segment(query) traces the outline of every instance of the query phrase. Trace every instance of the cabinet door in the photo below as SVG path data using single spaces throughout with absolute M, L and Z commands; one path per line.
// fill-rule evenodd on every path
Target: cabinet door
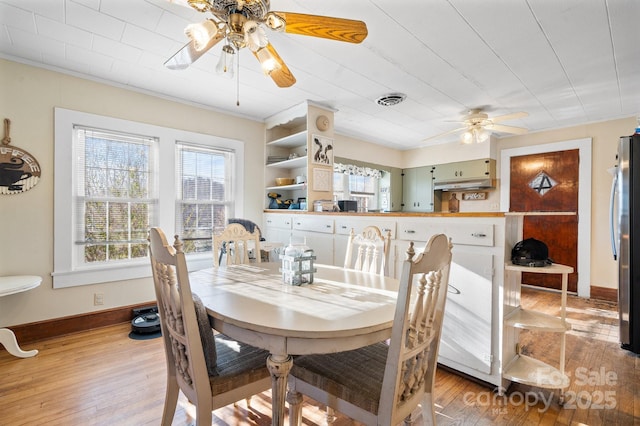
M 349 235 L 352 229 L 357 234 L 361 233 L 366 226 L 377 226 L 384 236 L 390 231 L 391 240 L 395 239 L 396 235 L 396 224 L 395 220 L 381 219 L 377 219 L 369 217 L 337 217 L 335 221 L 334 252 L 334 265 L 343 267 L 346 254 L 347 243 Z M 390 248 L 389 260 L 389 271 L 391 268 L 392 256 Z
M 284 214 L 264 214 L 264 226 L 261 228 L 263 236 L 267 243 L 274 245 L 282 244 L 282 247 L 286 246 L 290 241 L 292 229 L 292 217 Z M 277 256 L 275 256 L 270 259 L 272 261 L 278 261 Z
M 483 178 L 488 176 L 489 170 L 489 160 L 474 160 L 472 161 L 467 161 L 462 164 L 461 170 L 465 175 L 462 177 L 466 177 L 477 178 L 475 177 Z
M 333 244 L 334 238 L 333 234 L 324 233 L 307 231 L 294 230 L 293 232 L 295 237 L 304 237 L 306 245 L 313 250 L 316 257 L 315 262 L 327 265 L 334 265 L 334 248 Z
M 472 247 L 454 246 L 449 281 L 439 356 L 448 359 L 472 369 L 490 375 L 494 357 L 492 350 L 493 325 L 492 320 L 493 294 L 493 278 L 494 258 L 492 254 L 483 253 Z M 392 243 L 391 262 L 392 270 L 390 275 L 399 280 L 410 240 L 397 240 Z M 416 254 L 423 251 L 426 242 L 417 240 L 413 242 Z M 427 232 L 433 234 L 443 230 L 426 229 L 418 235 L 423 238 Z M 398 223 L 399 233 L 404 229 L 403 224 Z M 444 360 L 444 365 L 450 365 Z
M 415 182 L 416 186 L 416 198 L 418 211 L 433 212 L 433 201 L 434 197 L 432 168 L 429 166 L 427 167 L 421 167 L 417 169 Z
M 305 215 L 299 215 L 293 218 L 293 230 L 295 236 L 304 236 L 307 246 L 314 250 L 317 263 L 332 265 L 334 264 L 334 248 L 333 244 L 334 230 L 334 220 L 330 217 L 324 217 Z
M 433 200 L 434 196 L 433 191 L 432 167 L 429 166 L 407 169 L 404 170 L 403 188 L 403 211 L 428 212 L 433 211 Z
M 335 234 L 334 239 L 334 254 L 333 265 L 340 267 L 344 267 L 344 262 L 346 255 L 346 251 L 348 240 L 348 235 L 339 234 Z
M 416 169 L 405 169 L 403 172 L 403 211 L 415 211 L 416 197 L 415 191 Z
M 459 163 L 448 163 L 444 164 L 439 164 L 435 166 L 434 171 L 435 182 L 448 181 L 455 180 L 459 178 Z
M 492 325 L 493 271 L 493 255 L 482 253 L 478 251 L 465 251 L 465 247 L 454 247 L 450 273 L 448 291 L 439 354 L 440 358 L 446 358 L 483 373 L 490 374 L 494 356 L 492 352 L 492 343 L 493 329 Z
M 492 160 L 484 159 L 477 160 L 473 160 L 458 162 L 436 165 L 434 171 L 434 177 L 436 182 L 446 182 L 466 179 L 483 178 L 489 177 L 489 174 Z

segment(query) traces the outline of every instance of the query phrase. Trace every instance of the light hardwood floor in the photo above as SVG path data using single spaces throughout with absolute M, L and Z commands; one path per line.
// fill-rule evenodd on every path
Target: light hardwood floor
M 160 339 L 133 340 L 128 337 L 130 325 L 123 324 L 25 345 L 24 349 L 39 349 L 40 353 L 34 358 L 17 359 L 0 349 L 0 426 L 74 425 L 158 425 L 161 417 L 165 385 L 165 361 Z M 564 407 L 559 405 L 557 395 L 547 390 L 513 384 L 503 398 L 499 396 L 489 386 L 477 383 L 441 368 L 437 372 L 436 399 L 438 424 L 445 425 L 556 425 L 640 425 L 640 358 L 619 348 L 617 341 L 617 313 L 615 304 L 586 300 L 569 296 L 568 318 L 574 328 L 567 337 L 567 370 L 572 377 Z M 251 409 L 246 409 L 245 401 L 214 411 L 214 425 L 270 425 L 270 392 L 253 397 Z M 553 364 L 559 351 L 558 341 L 543 333 L 522 332 L 523 351 Z M 558 295 L 550 292 L 524 289 L 523 305 L 557 315 Z M 303 409 L 304 425 L 324 424 L 323 407 L 308 399 Z M 173 425 L 190 425 L 189 405 L 182 396 Z M 337 426 L 354 424 L 341 415 L 336 422 Z

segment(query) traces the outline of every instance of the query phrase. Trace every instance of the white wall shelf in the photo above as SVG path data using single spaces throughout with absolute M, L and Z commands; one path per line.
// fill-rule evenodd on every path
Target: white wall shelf
M 522 354 L 519 342 L 516 346 L 515 355 L 505 366 L 504 377 L 511 381 L 544 388 L 560 390 L 560 403 L 564 403 L 564 389 L 570 385 L 570 379 L 565 373 L 565 360 L 566 332 L 570 330 L 571 326 L 566 320 L 566 310 L 568 279 L 568 275 L 575 270 L 568 265 L 554 264 L 542 267 L 531 267 L 515 265 L 509 262 L 505 264 L 505 273 L 517 274 L 516 282 L 521 283 L 521 272 L 549 274 L 562 274 L 562 289 L 560 297 L 560 313 L 559 317 L 532 310 L 524 310 L 519 304 L 506 314 L 504 320 L 505 327 L 555 333 L 559 333 L 560 343 L 560 350 L 558 368 L 537 359 Z M 517 301 L 519 301 L 519 288 Z
M 266 189 L 271 191 L 284 190 L 292 190 L 305 189 L 306 185 L 306 183 L 301 184 L 284 185 L 276 186 L 270 186 L 266 187 Z
M 273 168 L 292 169 L 302 167 L 306 167 L 307 161 L 307 156 L 301 156 L 282 161 L 268 164 L 265 166 L 268 168 Z
M 278 139 L 273 141 L 267 142 L 267 146 L 275 146 L 287 148 L 291 148 L 295 147 L 304 146 L 307 144 L 307 132 L 308 131 L 304 130 L 297 133 L 284 137 Z

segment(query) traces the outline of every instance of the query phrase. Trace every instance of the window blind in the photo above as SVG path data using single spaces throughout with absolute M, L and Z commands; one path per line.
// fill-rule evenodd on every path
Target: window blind
M 177 190 L 176 211 L 176 231 L 185 243 L 185 252 L 193 252 L 210 251 L 212 247 L 212 237 L 214 230 L 224 228 L 228 219 L 233 213 L 232 208 L 234 200 L 233 181 L 232 176 L 235 151 L 218 148 L 205 147 L 179 142 L 176 146 L 176 181 L 178 186 Z
M 102 262 L 146 257 L 148 230 L 155 221 L 158 195 L 154 175 L 156 164 L 156 138 L 74 126 L 74 135 L 77 139 L 74 214 L 75 225 L 75 243 L 84 246 L 84 263 Z

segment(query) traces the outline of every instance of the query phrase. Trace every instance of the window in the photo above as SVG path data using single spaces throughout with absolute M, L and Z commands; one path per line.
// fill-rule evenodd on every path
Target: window
M 154 176 L 157 165 L 155 160 L 157 147 L 157 138 L 137 136 L 76 126 L 73 135 L 79 156 L 75 172 L 78 176 L 75 180 L 76 191 L 73 216 L 76 220 L 75 240 L 78 248 L 78 264 L 93 264 L 148 257 L 147 238 L 150 225 L 156 223 L 157 191 Z
M 224 228 L 228 217 L 233 217 L 233 207 L 231 169 L 233 162 L 233 152 L 216 149 L 192 146 L 180 142 L 176 147 L 178 170 L 178 195 L 176 213 L 176 231 L 184 238 L 184 252 L 210 252 L 212 248 L 212 232 Z
M 370 209 L 379 210 L 379 194 L 382 190 L 380 187 L 380 179 L 385 172 L 368 167 L 363 167 L 351 164 L 346 164 L 334 163 L 334 174 L 333 187 L 334 195 L 337 199 L 344 200 L 357 200 L 358 208 L 365 211 Z
M 212 266 L 211 237 L 213 228 L 223 226 L 230 215 L 242 214 L 243 162 L 244 146 L 239 141 L 56 108 L 55 112 L 54 257 L 53 288 L 65 287 L 146 277 L 151 275 L 148 257 L 147 235 L 150 226 L 161 226 L 169 236 L 177 234 L 184 240 L 190 268 L 194 270 Z

